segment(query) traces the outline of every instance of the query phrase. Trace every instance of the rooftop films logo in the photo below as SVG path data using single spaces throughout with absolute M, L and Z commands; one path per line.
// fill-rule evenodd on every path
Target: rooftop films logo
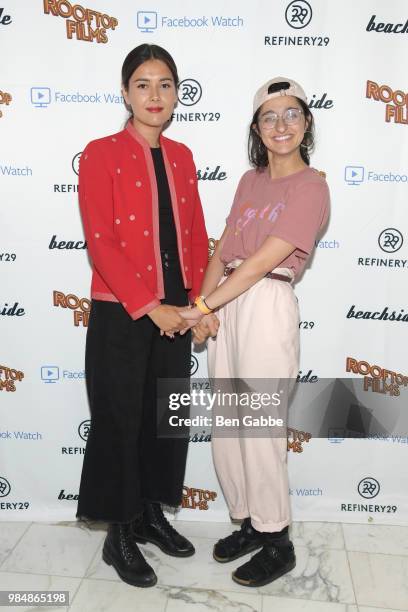
M 366 361 L 359 361 L 351 357 L 347 357 L 346 362 L 346 372 L 350 372 L 364 376 L 364 391 L 370 391 L 386 395 L 395 396 L 400 396 L 400 387 L 408 387 L 408 377 L 401 374 L 376 365 L 371 365 Z
M 400 89 L 394 90 L 389 86 L 384 84 L 380 85 L 373 81 L 367 80 L 366 89 L 366 98 L 385 103 L 385 122 L 393 122 L 397 124 L 408 124 L 408 94 Z
M 66 20 L 66 35 L 68 39 L 76 38 L 78 40 L 92 42 L 96 40 L 97 43 L 108 43 L 107 29 L 115 30 L 119 20 L 104 13 L 101 13 L 92 9 L 85 8 L 78 4 L 73 5 L 67 0 L 44 0 L 44 13 L 62 17 Z
M 208 490 L 185 486 L 183 487 L 182 504 L 182 508 L 205 510 L 209 510 L 209 502 L 214 502 L 217 496 L 217 492 Z
M 0 105 L 2 105 L 9 106 L 12 100 L 12 97 L 10 93 L 0 90 Z M 4 111 L 0 110 L 0 118 L 3 116 L 3 112 Z
M 67 308 L 73 311 L 73 316 L 74 326 L 80 326 L 80 324 L 84 327 L 88 327 L 89 316 L 91 305 L 90 300 L 86 298 L 80 298 L 73 294 L 69 294 L 65 295 L 63 292 L 57 291 L 53 291 L 53 306 L 56 307 Z
M 15 392 L 17 382 L 21 382 L 24 377 L 24 372 L 5 366 L 0 365 L 0 391 Z

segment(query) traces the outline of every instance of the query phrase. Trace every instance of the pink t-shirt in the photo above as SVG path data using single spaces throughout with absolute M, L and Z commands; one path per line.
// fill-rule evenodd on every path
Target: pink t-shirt
M 284 178 L 271 179 L 268 168 L 260 170 L 249 170 L 241 177 L 230 213 L 226 220 L 231 229 L 226 238 L 221 254 L 221 260 L 226 264 L 237 258 L 246 259 L 258 250 L 268 236 L 273 236 L 283 239 L 296 247 L 295 251 L 278 266 L 293 269 L 295 276 L 300 273 L 314 247 L 317 234 L 327 221 L 329 209 L 329 190 L 325 179 L 314 169 L 308 167 Z

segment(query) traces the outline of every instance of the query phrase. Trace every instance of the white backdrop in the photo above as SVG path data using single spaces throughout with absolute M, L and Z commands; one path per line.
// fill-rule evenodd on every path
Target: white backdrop
M 0 255 L 1 292 L 0 301 L 0 520 L 73 520 L 89 417 L 84 380 L 84 346 L 90 282 L 90 272 L 76 196 L 78 155 L 89 140 L 120 130 L 127 116 L 120 97 L 120 69 L 127 52 L 144 41 L 167 47 L 176 60 L 182 81 L 179 103 L 167 136 L 186 143 L 192 150 L 201 176 L 213 173 L 199 184 L 209 236 L 215 240 L 221 234 L 239 177 L 247 167 L 246 142 L 254 91 L 267 79 L 277 75 L 289 76 L 301 82 L 312 102 L 317 128 L 317 146 L 311 164 L 326 172 L 332 198 L 331 221 L 296 291 L 301 308 L 302 375 L 322 377 L 362 376 L 368 367 L 360 364 L 360 374 L 345 371 L 347 356 L 400 374 L 406 373 L 406 278 L 408 263 L 406 202 L 408 193 L 407 140 L 408 118 L 406 69 L 402 58 L 406 57 L 408 12 L 405 1 L 343 0 L 342 5 L 326 0 L 278 0 L 186 2 L 182 0 L 147 2 L 92 0 L 82 6 L 59 0 L 4 1 L 0 10 L 0 128 L 1 232 Z M 400 435 L 377 440 L 310 439 L 302 444 L 290 437 L 289 462 L 294 519 L 408 524 L 407 436 Z M 178 518 L 195 520 L 228 520 L 228 513 L 212 465 L 209 437 L 190 441 L 184 504 Z M 353 312 L 396 312 L 400 319 L 346 317 Z M 206 376 L 206 351 L 193 354 L 195 376 Z M 391 412 L 399 406 L 389 391 L 383 397 L 384 409 Z M 406 385 L 400 384 L 400 399 L 407 395 Z

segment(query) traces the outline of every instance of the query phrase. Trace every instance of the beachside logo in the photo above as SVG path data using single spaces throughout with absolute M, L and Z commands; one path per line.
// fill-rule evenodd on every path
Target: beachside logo
M 12 307 L 8 303 L 4 303 L 4 307 L 0 307 L 0 316 L 14 316 L 18 317 L 23 316 L 26 314 L 24 308 L 20 307 L 17 306 L 19 306 L 19 302 L 15 302 Z
M 387 394 L 391 396 L 400 396 L 400 387 L 408 387 L 408 377 L 401 374 L 376 365 L 371 365 L 366 361 L 359 361 L 351 357 L 346 357 L 346 372 L 350 372 L 364 376 L 364 391 L 370 391 L 383 394 Z
M 66 20 L 66 35 L 68 39 L 76 38 L 78 40 L 91 42 L 104 43 L 108 42 L 107 30 L 115 30 L 118 24 L 118 20 L 104 13 L 101 13 L 92 9 L 85 8 L 78 4 L 73 5 L 67 0 L 43 0 L 44 14 L 50 14 L 62 17 Z
M 220 170 L 220 164 L 215 167 L 216 168 L 211 170 L 209 166 L 206 166 L 205 170 L 197 169 L 197 179 L 204 181 L 221 181 L 226 180 L 227 176 L 226 172 Z
M 89 316 L 91 305 L 90 299 L 84 298 L 80 298 L 73 294 L 68 294 L 66 295 L 62 292 L 53 290 L 53 306 L 58 307 L 67 308 L 73 311 L 73 318 L 74 326 L 80 326 L 80 324 L 84 327 L 88 327 Z
M 305 374 L 300 370 L 296 378 L 296 382 L 299 383 L 315 383 L 319 380 L 317 375 L 313 375 L 313 370 L 307 370 L 309 371 Z
M 181 507 L 190 509 L 207 510 L 209 509 L 209 502 L 214 502 L 217 496 L 217 492 L 203 489 L 194 488 L 186 486 L 183 486 L 182 501 Z
M 355 318 L 358 319 L 366 319 L 386 321 L 408 322 L 408 313 L 404 314 L 405 310 L 401 308 L 399 314 L 394 310 L 390 312 L 388 306 L 385 306 L 382 311 L 355 311 L 356 306 L 353 304 L 350 308 L 346 316 L 347 319 Z
M 75 241 L 70 240 L 66 241 L 57 241 L 57 236 L 53 235 L 50 241 L 48 248 L 51 250 L 55 249 L 62 250 L 82 250 L 87 249 L 87 245 L 86 241 L 81 240 Z
M 10 93 L 0 90 L 0 105 L 2 105 L 9 106 L 12 100 L 12 96 Z M 3 113 L 1 109 L 0 112 L 0 119 L 3 115 Z
M 4 14 L 5 9 L 4 8 L 0 8 L 0 25 L 4 25 L 6 26 L 11 24 L 12 23 L 12 19 L 10 15 Z
M 287 451 L 291 451 L 295 453 L 299 453 L 303 452 L 303 443 L 309 443 L 312 437 L 311 433 L 306 432 L 298 430 L 291 428 L 286 429 L 288 433 L 287 440 Z
M 190 28 L 195 28 L 204 29 L 213 27 L 216 28 L 239 28 L 244 26 L 244 20 L 239 16 L 220 16 L 212 15 L 208 16 L 204 15 L 198 17 L 187 16 L 177 17 L 161 16 L 155 11 L 150 10 L 146 11 L 142 10 L 137 12 L 137 27 L 143 33 L 149 34 L 154 32 L 159 26 L 172 29 L 179 28 L 185 29 Z
M 24 377 L 24 373 L 23 372 L 6 366 L 0 365 L 0 391 L 15 392 L 16 390 L 16 383 L 22 381 Z
M 366 27 L 366 32 L 371 32 L 373 31 L 378 33 L 382 32 L 383 33 L 402 33 L 404 34 L 408 32 L 408 20 L 405 21 L 405 24 L 399 23 L 393 24 L 395 23 L 386 23 L 380 22 L 376 23 L 375 20 L 377 16 L 373 14 Z
M 367 79 L 366 90 L 366 98 L 382 102 L 386 104 L 385 111 L 385 121 L 390 122 L 392 121 L 397 124 L 408 124 L 408 94 L 401 90 L 393 90 L 389 85 L 380 85 L 373 81 Z

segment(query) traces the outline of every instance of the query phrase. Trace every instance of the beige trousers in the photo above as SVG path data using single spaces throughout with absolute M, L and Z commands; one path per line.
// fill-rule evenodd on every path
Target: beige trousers
M 291 388 L 298 373 L 299 361 L 299 319 L 298 304 L 291 283 L 264 277 L 247 291 L 222 307 L 216 313 L 221 321 L 217 336 L 208 340 L 208 370 L 210 379 L 251 379 L 252 388 L 254 379 L 259 379 L 260 387 L 264 387 L 266 380 L 270 379 L 271 385 L 279 387 L 279 379 L 291 379 Z M 281 531 L 291 521 L 287 464 L 287 438 L 268 435 L 268 427 L 262 437 L 250 437 L 248 430 L 229 437 L 212 436 L 212 449 L 214 464 L 232 519 L 240 519 L 249 517 L 255 529 L 266 532 Z M 276 268 L 274 272 L 288 276 L 293 280 L 293 272 L 285 268 Z M 228 265 L 237 267 L 243 260 L 235 260 Z M 219 284 L 225 281 L 224 276 Z

